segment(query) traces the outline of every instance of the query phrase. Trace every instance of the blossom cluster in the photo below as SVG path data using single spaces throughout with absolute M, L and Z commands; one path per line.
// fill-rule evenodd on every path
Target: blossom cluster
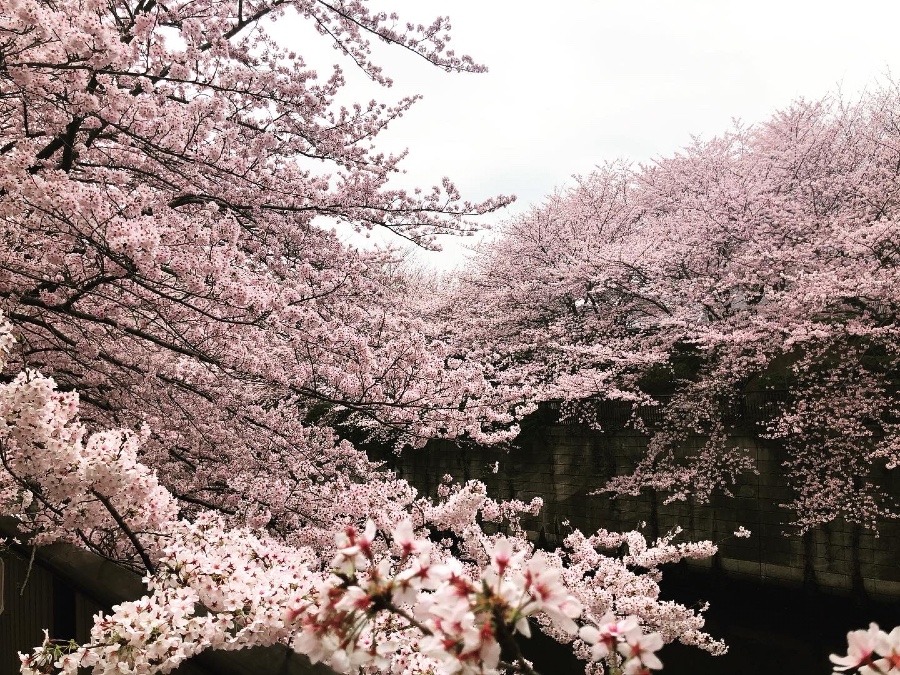
M 115 607 L 110 615 L 98 615 L 89 645 L 59 644 L 48 639 L 30 655 L 21 655 L 23 675 L 54 673 L 73 675 L 88 667 L 94 673 L 167 673 L 190 657 L 207 649 L 228 650 L 260 645 L 287 644 L 315 662 L 323 661 L 338 672 L 447 673 L 494 675 L 506 670 L 534 672 L 519 650 L 514 635 L 531 636 L 530 618 L 544 616 L 568 636 L 592 645 L 589 659 L 603 661 L 629 675 L 647 673 L 662 666 L 655 653 L 664 643 L 659 633 L 644 634 L 637 617 L 616 617 L 612 612 L 578 629 L 583 607 L 566 587 L 559 569 L 520 540 L 502 537 L 485 540 L 486 567 L 479 570 L 441 552 L 432 542 L 416 534 L 411 521 L 403 521 L 386 534 L 370 521 L 361 532 L 349 527 L 337 537 L 337 549 L 328 572 L 317 572 L 313 552 L 290 549 L 254 532 L 226 530 L 219 519 L 206 517 L 193 524 L 181 523 L 171 531 L 177 542 L 167 547 L 156 573 L 147 578 L 150 595 Z
M 126 430 L 108 430 L 90 434 L 77 417 L 79 402 L 77 392 L 59 392 L 54 381 L 35 371 L 22 371 L 7 383 L 0 383 L 0 453 L 4 469 L 0 476 L 0 508 L 18 517 L 22 528 L 37 546 L 59 540 L 74 541 L 123 562 L 151 569 L 160 545 L 160 535 L 177 516 L 178 507 L 174 498 L 161 484 L 155 472 L 140 461 L 138 455 L 140 444 L 150 431 L 144 428 L 137 434 Z M 0 345 L 12 335 L 0 324 Z M 4 354 L 0 350 L 0 366 L 4 361 Z
M 868 629 L 851 631 L 847 633 L 848 651 L 847 656 L 829 655 L 834 667 L 833 673 L 858 673 L 858 675 L 900 675 L 900 626 L 894 628 L 890 633 L 880 630 L 879 626 L 873 622 Z
M 654 652 L 664 645 L 660 633 L 643 634 L 636 619 L 630 617 L 624 620 L 618 620 L 611 614 L 607 614 L 598 623 L 599 627 L 585 626 L 579 632 L 581 639 L 591 645 L 591 655 L 593 660 L 608 659 L 612 667 L 619 667 L 623 675 L 649 675 L 651 670 L 662 668 L 662 663 Z
M 336 579 L 321 585 L 311 600 L 298 595 L 285 616 L 300 629 L 292 644 L 296 650 L 308 654 L 313 662 L 323 661 L 340 673 L 366 667 L 375 672 L 408 673 L 409 652 L 398 651 L 398 636 L 410 629 L 419 631 L 418 653 L 434 665 L 436 672 L 488 675 L 500 672 L 501 666 L 531 671 L 513 638 L 517 633 L 530 637 L 529 618 L 541 614 L 572 640 L 579 628 L 574 620 L 581 617 L 582 606 L 564 585 L 560 571 L 538 552 L 529 549 L 522 541 L 499 536 L 484 543 L 489 564 L 480 570 L 439 553 L 430 541 L 416 536 L 411 521 L 403 521 L 387 536 L 394 558 L 378 560 L 375 554 L 377 530 L 371 521 L 361 533 L 351 528 L 340 536 L 339 547 L 333 563 Z M 635 616 L 620 621 L 610 612 L 595 627 L 582 627 L 580 639 L 596 643 L 595 635 L 616 636 L 612 642 L 628 674 L 648 671 L 662 666 L 653 653 L 663 645 L 659 633 L 644 635 Z M 595 648 L 590 657 L 596 661 L 610 657 L 610 652 Z
M 110 613 L 97 614 L 88 644 L 60 644 L 49 639 L 30 654 L 20 654 L 22 674 L 57 673 L 73 675 L 87 669 L 94 673 L 168 673 L 189 658 L 205 650 L 231 650 L 260 645 L 272 645 L 287 638 L 281 616 L 286 599 L 299 589 L 310 588 L 314 582 L 315 556 L 311 551 L 282 545 L 262 533 L 225 527 L 221 519 L 208 513 L 193 523 L 178 521 L 170 523 L 166 535 L 170 542 L 160 558 L 156 571 L 145 578 L 149 593 L 140 599 L 115 605 Z

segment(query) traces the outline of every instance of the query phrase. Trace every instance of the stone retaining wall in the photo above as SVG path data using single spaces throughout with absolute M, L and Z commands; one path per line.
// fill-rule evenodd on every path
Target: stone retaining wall
M 376 455 L 424 493 L 433 495 L 443 474 L 451 474 L 457 482 L 476 478 L 486 483 L 491 496 L 526 500 L 539 495 L 546 503 L 540 516 L 525 522 L 531 536 L 543 544 L 555 545 L 570 531 L 565 522 L 588 533 L 602 527 L 612 530 L 632 529 L 644 523 L 649 537 L 680 525 L 687 540 L 712 539 L 721 549 L 716 559 L 693 564 L 718 567 L 725 573 L 793 586 L 813 585 L 832 593 L 866 592 L 875 599 L 900 598 L 900 522 L 881 522 L 879 537 L 840 520 L 801 537 L 785 535 L 790 514 L 777 505 L 791 500 L 791 492 L 785 481 L 777 444 L 765 443 L 750 436 L 735 436 L 730 441 L 751 453 L 760 475 L 745 475 L 733 498 L 718 496 L 705 505 L 677 502 L 667 505 L 646 490 L 640 497 L 589 496 L 611 476 L 628 473 L 645 451 L 648 437 L 627 429 L 606 434 L 581 425 L 546 422 L 522 434 L 518 448 L 505 452 L 487 448 L 459 448 L 449 442 L 433 442 L 423 450 L 408 451 L 399 458 L 387 453 Z M 891 493 L 900 497 L 900 477 L 896 471 L 885 477 Z M 741 524 L 753 533 L 749 539 L 736 538 L 733 533 Z M 688 443 L 699 448 L 705 439 L 698 437 Z M 494 462 L 499 462 L 497 474 L 492 472 Z

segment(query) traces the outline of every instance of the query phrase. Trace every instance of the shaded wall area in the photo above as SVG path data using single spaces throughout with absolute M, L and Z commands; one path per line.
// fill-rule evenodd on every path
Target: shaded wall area
M 507 452 L 491 448 L 458 447 L 450 441 L 435 441 L 422 450 L 409 450 L 399 457 L 376 449 L 370 453 L 426 494 L 434 495 L 443 474 L 450 474 L 456 481 L 483 480 L 493 497 L 528 500 L 538 495 L 545 500 L 541 516 L 524 521 L 531 537 L 544 545 L 557 546 L 573 526 L 587 533 L 597 529 L 624 530 L 643 527 L 649 539 L 680 525 L 685 540 L 710 539 L 719 545 L 721 553 L 712 560 L 691 562 L 697 567 L 714 567 L 727 575 L 786 586 L 885 599 L 900 599 L 900 521 L 881 522 L 879 536 L 840 520 L 801 536 L 786 536 L 790 514 L 778 506 L 792 497 L 784 475 L 778 443 L 761 441 L 751 434 L 731 436 L 731 443 L 746 450 L 755 461 L 760 475 L 745 475 L 733 497 L 715 496 L 708 505 L 685 502 L 664 503 L 663 497 L 645 489 L 639 497 L 592 496 L 610 477 L 629 473 L 646 450 L 648 437 L 628 428 L 604 432 L 579 424 L 561 423 L 552 415 L 540 414 L 531 420 L 517 441 L 518 447 Z M 900 498 L 900 476 L 897 471 L 885 476 L 892 494 Z M 688 440 L 684 450 L 701 447 L 706 439 L 697 437 Z M 748 540 L 733 536 L 739 525 L 753 532 Z
M 18 673 L 20 662 L 16 652 L 29 653 L 43 642 L 43 630 L 47 629 L 51 637 L 73 638 L 84 642 L 88 640 L 94 614 L 107 608 L 55 575 L 39 561 L 35 561 L 8 549 L 0 557 L 4 569 L 2 591 L 4 609 L 0 616 L 0 673 Z

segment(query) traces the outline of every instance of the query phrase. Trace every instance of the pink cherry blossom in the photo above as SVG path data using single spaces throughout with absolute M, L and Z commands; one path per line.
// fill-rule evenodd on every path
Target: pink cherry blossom
M 900 625 L 887 633 L 880 631 L 876 640 L 875 651 L 882 658 L 876 659 L 872 665 L 872 669 L 878 669 L 871 672 L 865 672 L 861 669 L 861 675 L 874 675 L 880 671 L 886 675 L 900 675 Z
M 835 665 L 834 672 L 842 672 L 872 663 L 876 645 L 880 632 L 877 624 L 871 623 L 868 630 L 849 631 L 847 635 L 848 645 L 848 652 L 846 656 L 830 655 L 830 660 Z
M 634 669 L 654 670 L 662 668 L 662 663 L 655 654 L 664 644 L 660 634 L 655 632 L 647 634 L 633 634 L 626 637 L 624 643 L 618 644 L 618 650 L 626 659 L 626 672 L 628 672 L 628 663 L 632 662 L 639 665 L 630 666 Z

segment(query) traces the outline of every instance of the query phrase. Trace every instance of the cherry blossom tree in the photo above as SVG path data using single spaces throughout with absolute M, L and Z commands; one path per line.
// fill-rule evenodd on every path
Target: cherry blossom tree
M 96 3 L 63 5 L 29 0 L 8 3 L 0 25 L 0 158 L 0 214 L 4 232 L 0 252 L 0 299 L 19 339 L 13 362 L 51 374 L 63 389 L 79 389 L 84 417 L 100 426 L 150 427 L 150 435 L 141 446 L 143 460 L 158 469 L 184 508 L 215 508 L 229 516 L 315 539 L 317 523 L 359 516 L 385 492 L 374 480 L 370 495 L 336 514 L 308 504 L 343 493 L 342 479 L 358 484 L 372 470 L 365 457 L 337 439 L 327 425 L 353 417 L 357 427 L 381 431 L 399 443 L 418 444 L 430 436 L 465 436 L 490 441 L 493 424 L 509 422 L 475 363 L 450 357 L 430 327 L 413 315 L 384 269 L 391 252 L 360 253 L 341 243 L 332 227 L 384 228 L 427 247 L 436 234 L 471 230 L 467 219 L 507 203 L 503 196 L 476 204 L 462 201 L 449 180 L 427 192 L 392 187 L 402 155 L 385 155 L 374 146 L 375 137 L 414 103 L 338 105 L 346 79 L 340 68 L 322 79 L 296 54 L 269 37 L 275 21 L 307 19 L 369 77 L 387 85 L 388 79 L 369 58 L 370 40 L 392 42 L 445 69 L 477 72 L 482 66 L 447 49 L 446 19 L 404 29 L 395 17 L 360 4 L 349 7 L 320 2 Z M 271 482 L 273 464 L 284 467 Z
M 509 390 L 492 382 L 479 361 L 455 350 L 442 323 L 420 318 L 395 273 L 390 249 L 361 252 L 343 244 L 335 228 L 363 231 L 378 227 L 423 246 L 434 246 L 437 234 L 471 232 L 470 218 L 501 207 L 509 198 L 464 202 L 449 179 L 429 190 L 397 187 L 403 154 L 383 154 L 374 141 L 415 101 L 347 103 L 347 76 L 339 67 L 322 79 L 299 55 L 273 38 L 275 21 L 305 21 L 375 83 L 391 84 L 371 56 L 371 41 L 387 42 L 450 71 L 480 71 L 482 67 L 448 49 L 447 19 L 416 26 L 362 2 L 206 0 L 175 3 L 6 0 L 0 18 L 0 346 L 11 375 L 0 383 L 0 489 L 4 512 L 16 515 L 28 544 L 69 541 L 145 574 L 149 594 L 98 617 L 88 645 L 48 641 L 22 660 L 22 672 L 167 672 L 200 651 L 282 643 L 343 672 L 499 672 L 500 668 L 531 672 L 513 637 L 538 625 L 583 655 L 633 673 L 657 667 L 656 647 L 674 639 L 721 652 L 695 611 L 659 599 L 659 564 L 714 553 L 711 543 L 646 542 L 638 533 L 575 535 L 564 550 L 536 551 L 518 525 L 519 514 L 539 509 L 539 503 L 494 502 L 479 482 L 446 486 L 434 501 L 376 466 L 334 429 L 343 424 L 404 446 L 443 436 L 490 443 L 516 433 Z M 485 534 L 485 522 L 498 523 L 508 535 Z
M 788 505 L 798 532 L 840 518 L 874 530 L 881 519 L 900 516 L 898 506 L 879 479 L 898 464 L 898 276 L 900 272 L 897 177 L 900 160 L 900 91 L 893 83 L 851 104 L 837 100 L 799 102 L 756 128 L 742 127 L 644 167 L 604 167 L 509 225 L 499 241 L 486 247 L 468 277 L 458 287 L 454 306 L 466 307 L 478 296 L 479 312 L 460 324 L 455 339 L 466 345 L 466 335 L 475 331 L 474 349 L 492 370 L 491 377 L 521 391 L 522 400 L 563 400 L 563 414 L 602 424 L 592 412 L 595 397 L 653 404 L 665 396 L 665 425 L 653 432 L 648 453 L 632 475 L 615 478 L 606 488 L 629 495 L 651 487 L 674 499 L 706 499 L 715 491 L 727 491 L 755 468 L 745 453 L 727 443 L 746 392 L 783 391 L 774 411 L 756 431 L 779 441 L 787 450 L 785 469 L 795 495 Z M 699 435 L 709 439 L 705 446 L 683 457 L 684 438 Z

